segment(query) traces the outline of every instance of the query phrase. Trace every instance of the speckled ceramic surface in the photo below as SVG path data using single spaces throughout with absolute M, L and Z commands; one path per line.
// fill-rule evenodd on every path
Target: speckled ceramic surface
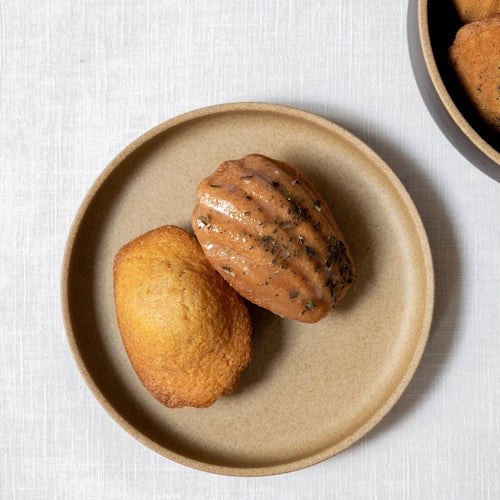
M 234 103 L 197 110 L 165 122 L 137 139 L 111 163 L 93 185 L 78 212 L 70 234 L 63 263 L 62 290 L 63 311 L 69 342 L 79 369 L 96 398 L 121 426 L 154 451 L 183 464 L 210 472 L 245 476 L 275 474 L 299 469 L 331 457 L 361 438 L 389 411 L 410 381 L 425 347 L 432 316 L 434 286 L 431 255 L 424 229 L 412 201 L 390 168 L 363 143 L 344 130 L 322 118 L 293 108 L 261 103 Z M 284 320 L 250 304 L 253 325 L 254 359 L 243 375 L 238 389 L 206 409 L 167 409 L 155 401 L 139 382 L 126 356 L 115 318 L 112 282 L 112 261 L 117 249 L 133 238 L 159 225 L 172 224 L 188 229 L 198 183 L 226 159 L 238 158 L 255 151 L 297 166 L 315 184 L 330 207 L 351 248 L 359 277 L 338 308 L 317 324 L 310 325 Z
M 500 138 L 497 133 L 489 129 L 483 122 L 463 92 L 448 59 L 448 51 L 453 43 L 457 32 L 463 24 L 459 19 L 452 0 L 419 0 L 418 9 L 418 18 L 420 38 L 423 53 L 428 72 L 439 97 L 452 119 L 472 143 L 489 158 L 500 165 Z

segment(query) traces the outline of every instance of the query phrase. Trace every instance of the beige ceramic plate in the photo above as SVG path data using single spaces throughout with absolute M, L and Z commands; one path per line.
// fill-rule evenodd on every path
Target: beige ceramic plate
M 418 19 L 420 38 L 424 57 L 429 74 L 438 95 L 452 119 L 473 144 L 489 158 L 500 165 L 500 143 L 498 135 L 487 127 L 482 121 L 462 91 L 448 60 L 448 49 L 452 45 L 458 30 L 462 25 L 455 10 L 452 0 L 419 0 L 418 9 Z
M 430 251 L 422 223 L 411 200 L 394 174 L 369 148 L 346 131 L 324 119 L 296 109 L 271 104 L 237 103 L 202 109 L 177 117 L 151 130 L 125 149 L 104 171 L 85 198 L 71 230 L 64 259 L 62 287 L 63 310 L 69 341 L 76 361 L 92 392 L 110 415 L 132 435 L 158 453 L 183 464 L 210 472 L 245 476 L 275 474 L 303 468 L 335 455 L 363 436 L 388 412 L 406 387 L 420 360 L 428 335 L 433 304 L 433 275 Z M 357 282 L 336 310 L 320 323 L 308 325 L 282 319 L 252 305 L 255 357 L 245 372 L 237 391 L 220 399 L 209 409 L 167 409 L 155 401 L 140 384 L 126 356 L 115 319 L 112 280 L 112 260 L 117 250 L 126 242 L 152 228 L 168 223 L 188 228 L 198 183 L 225 159 L 238 158 L 255 151 L 290 163 L 301 169 L 318 188 L 330 206 L 352 249 L 358 272 Z

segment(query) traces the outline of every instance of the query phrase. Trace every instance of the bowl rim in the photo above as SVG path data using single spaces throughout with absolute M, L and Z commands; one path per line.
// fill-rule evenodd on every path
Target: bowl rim
M 267 476 L 291 472 L 311 466 L 326 460 L 343 451 L 359 440 L 382 420 L 386 416 L 402 395 L 417 370 L 430 334 L 434 306 L 435 284 L 432 256 L 428 239 L 423 223 L 416 207 L 406 189 L 391 168 L 364 142 L 334 122 L 313 113 L 289 106 L 264 102 L 233 102 L 200 108 L 176 116 L 154 127 L 137 138 L 120 152 L 104 169 L 91 186 L 78 209 L 70 229 L 63 256 L 61 279 L 61 301 L 63 321 L 71 353 L 86 384 L 97 401 L 104 409 L 121 427 L 142 444 L 162 456 L 178 463 L 201 471 L 224 475 L 246 477 Z M 379 409 L 353 433 L 337 443 L 309 456 L 283 463 L 258 466 L 229 466 L 197 460 L 173 451 L 150 438 L 129 423 L 109 401 L 96 384 L 79 350 L 71 318 L 69 295 L 70 272 L 73 249 L 81 222 L 91 202 L 106 180 L 117 167 L 132 153 L 151 139 L 171 128 L 195 119 L 232 112 L 258 112 L 283 114 L 289 117 L 305 120 L 340 135 L 371 160 L 390 183 L 400 197 L 407 209 L 412 221 L 421 246 L 423 265 L 426 277 L 425 304 L 420 335 L 413 354 L 402 377 L 396 387 Z
M 427 70 L 439 98 L 452 119 L 462 132 L 480 151 L 497 164 L 500 165 L 500 153 L 478 134 L 459 110 L 450 95 L 444 83 L 437 65 L 432 48 L 429 29 L 428 18 L 428 8 L 429 0 L 418 0 L 418 27 L 420 38 L 420 42 Z

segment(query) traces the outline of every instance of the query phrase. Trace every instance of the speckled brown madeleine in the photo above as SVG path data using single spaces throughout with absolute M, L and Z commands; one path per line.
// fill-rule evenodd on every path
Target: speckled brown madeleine
M 247 299 L 281 316 L 308 323 L 314 323 L 325 317 L 344 295 L 353 281 L 355 272 L 352 257 L 330 210 L 318 192 L 300 172 L 288 164 L 253 153 L 239 160 L 226 161 L 210 176 L 201 182 L 197 191 L 196 205 L 192 218 L 193 229 L 209 261 L 236 290 Z
M 168 407 L 180 407 L 184 406 L 205 407 L 210 405 L 219 397 L 230 392 L 236 387 L 242 371 L 249 363 L 252 357 L 250 316 L 243 300 L 221 277 L 208 262 L 194 236 L 175 226 L 163 226 L 138 237 L 120 249 L 114 260 L 114 288 L 117 319 L 125 347 L 132 364 L 143 385 L 155 398 Z
M 462 27 L 458 32 L 449 53 L 451 63 L 466 93 L 486 123 L 495 131 L 500 132 L 500 14 L 495 14 L 476 22 L 470 23 Z

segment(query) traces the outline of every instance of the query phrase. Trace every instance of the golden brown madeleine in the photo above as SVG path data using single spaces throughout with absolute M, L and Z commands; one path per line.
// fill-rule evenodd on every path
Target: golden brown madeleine
M 252 357 L 250 316 L 243 300 L 221 277 L 208 262 L 194 236 L 175 226 L 163 226 L 138 237 L 120 249 L 114 260 L 114 290 L 117 317 L 125 348 L 135 370 L 146 389 L 159 401 L 169 407 L 195 406 L 204 407 L 211 405 L 217 398 L 232 391 L 237 385 L 242 371 L 249 363 Z
M 226 161 L 210 176 L 201 182 L 197 191 L 196 205 L 192 218 L 192 226 L 207 258 L 229 283 L 245 298 L 281 316 L 309 323 L 317 322 L 325 316 L 345 294 L 354 279 L 355 270 L 350 252 L 328 206 L 310 182 L 297 170 L 288 164 L 253 153 L 239 160 Z
M 455 6 L 460 18 L 463 23 L 468 23 L 477 21 L 489 15 L 496 13 L 500 13 L 500 0 L 454 0 Z
M 465 91 L 484 120 L 496 131 L 500 131 L 500 14 L 494 14 L 479 21 L 467 24 L 460 29 L 450 50 L 450 60 Z

